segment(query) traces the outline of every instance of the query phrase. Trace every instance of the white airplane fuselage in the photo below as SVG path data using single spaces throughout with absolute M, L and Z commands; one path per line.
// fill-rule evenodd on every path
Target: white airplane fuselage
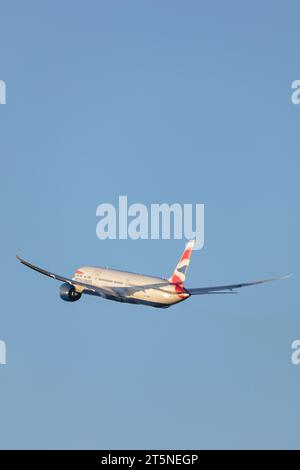
M 94 286 L 104 288 L 107 292 L 107 298 L 113 300 L 130 303 L 141 304 L 164 308 L 180 302 L 190 297 L 190 294 L 185 290 L 183 286 L 173 284 L 166 279 L 117 270 L 99 267 L 83 266 L 76 270 L 72 279 L 75 281 L 86 283 Z M 120 294 L 120 298 L 115 295 L 119 288 Z M 126 288 L 130 288 L 130 292 L 126 293 Z M 134 291 L 133 287 L 137 287 L 137 292 Z

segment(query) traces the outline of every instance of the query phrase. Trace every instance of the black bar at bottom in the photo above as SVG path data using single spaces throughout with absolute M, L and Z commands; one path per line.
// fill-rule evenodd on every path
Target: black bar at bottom
M 198 467 L 204 464 L 210 464 L 223 465 L 227 463 L 234 464 L 240 464 L 269 463 L 276 459 L 276 463 L 286 465 L 288 461 L 295 462 L 300 462 L 300 456 L 299 451 L 278 450 L 274 451 L 265 451 L 247 450 L 243 451 L 223 450 L 216 451 L 196 450 L 131 450 L 73 450 L 60 451 L 56 450 L 47 450 L 41 451 L 27 450 L 1 450 L 0 453 L 0 468 L 8 468 L 7 464 L 41 463 L 53 464 L 73 462 L 83 465 L 87 463 L 96 467 L 94 468 L 105 467 L 109 465 L 121 465 L 125 468 L 137 468 L 143 465 L 167 465 L 169 466 L 178 465 Z M 5 463 L 7 467 L 1 467 Z

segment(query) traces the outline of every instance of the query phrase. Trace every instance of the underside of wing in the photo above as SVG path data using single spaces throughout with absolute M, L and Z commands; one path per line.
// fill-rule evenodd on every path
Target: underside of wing
M 68 278 L 48 271 L 32 264 L 28 262 L 16 255 L 16 258 L 24 265 L 44 275 L 57 280 L 63 282 L 67 283 L 75 287 L 76 290 L 81 293 L 87 293 L 97 295 L 106 298 L 115 294 L 117 298 L 118 294 L 108 289 L 98 287 L 85 283 Z
M 187 291 L 192 295 L 218 294 L 233 293 L 234 290 L 244 287 L 262 284 L 268 283 L 273 281 L 278 280 L 284 279 L 290 277 L 288 274 L 288 276 L 274 277 L 275 278 L 253 281 L 236 284 L 207 287 L 193 288 L 186 288 Z

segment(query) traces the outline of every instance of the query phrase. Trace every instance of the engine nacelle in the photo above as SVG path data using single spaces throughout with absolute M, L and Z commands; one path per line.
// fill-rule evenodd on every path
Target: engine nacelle
M 75 287 L 67 283 L 63 283 L 59 288 L 59 294 L 61 299 L 65 301 L 73 302 L 79 300 L 81 297 L 81 293 L 77 292 L 75 289 Z

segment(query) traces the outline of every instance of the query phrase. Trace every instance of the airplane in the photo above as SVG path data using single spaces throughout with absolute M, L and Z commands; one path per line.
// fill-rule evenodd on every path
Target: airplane
M 234 290 L 243 287 L 267 283 L 276 280 L 285 278 L 290 276 L 284 276 L 267 279 L 228 285 L 223 285 L 208 287 L 186 288 L 184 284 L 195 240 L 190 240 L 187 244 L 185 249 L 173 273 L 169 279 L 144 275 L 101 267 L 85 266 L 76 270 L 73 277 L 69 278 L 47 271 L 28 262 L 16 255 L 17 259 L 26 266 L 42 274 L 62 282 L 59 291 L 60 298 L 65 301 L 72 302 L 79 300 L 83 294 L 87 294 L 101 297 L 105 299 L 128 303 L 145 305 L 160 308 L 166 308 L 183 301 L 194 295 L 235 293 Z

